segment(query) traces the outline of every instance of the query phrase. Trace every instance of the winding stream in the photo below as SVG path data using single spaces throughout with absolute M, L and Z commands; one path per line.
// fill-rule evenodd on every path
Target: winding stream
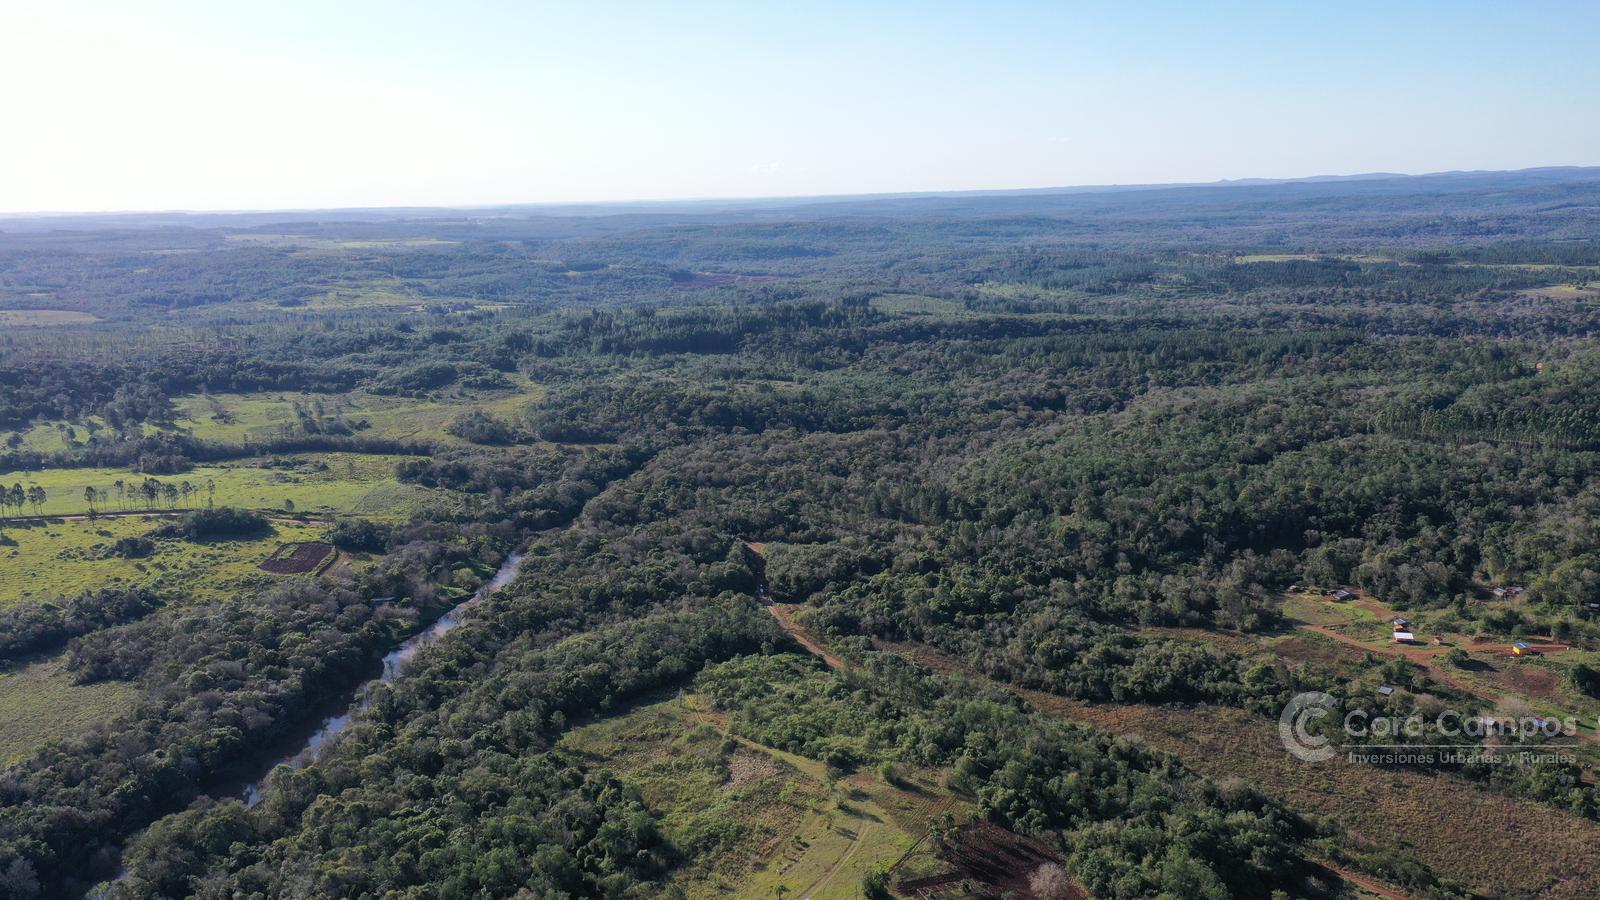
M 368 706 L 367 691 L 372 685 L 393 682 L 420 650 L 438 641 L 443 635 L 461 624 L 466 611 L 509 583 L 518 574 L 523 558 L 522 554 L 512 553 L 490 579 L 468 599 L 450 609 L 427 628 L 407 639 L 382 658 L 382 672 L 377 678 L 362 684 L 354 693 L 350 702 L 342 712 L 327 717 L 299 750 L 272 762 L 259 779 L 248 784 L 242 791 L 247 808 L 252 807 L 261 800 L 260 788 L 270 773 L 281 765 L 297 770 L 315 761 L 323 749 L 349 727 L 353 716 Z

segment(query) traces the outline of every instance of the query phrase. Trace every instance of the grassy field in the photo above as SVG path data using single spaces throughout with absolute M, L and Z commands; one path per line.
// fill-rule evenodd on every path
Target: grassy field
M 200 439 L 229 444 L 265 441 L 293 427 L 298 422 L 297 405 L 318 417 L 337 417 L 351 423 L 367 422 L 359 434 L 392 439 L 460 444 L 464 442 L 444 431 L 446 424 L 474 408 L 518 424 L 523 421 L 527 407 L 543 398 L 543 389 L 519 376 L 518 390 L 445 401 L 420 400 L 376 395 L 358 391 L 336 396 L 287 392 L 199 395 L 179 398 L 175 404 L 179 413 L 178 427 Z
M 323 526 L 276 524 L 271 535 L 245 540 L 196 543 L 180 540 L 158 540 L 156 553 L 141 560 L 106 555 L 105 550 L 119 538 L 144 536 L 168 518 L 138 516 L 96 520 L 61 520 L 29 527 L 7 526 L 0 547 L 0 608 L 20 602 L 81 594 L 104 587 L 145 586 L 169 589 L 180 595 L 202 600 L 217 599 L 297 577 L 269 574 L 258 567 L 281 543 L 319 540 L 326 530 Z
M 0 765 L 8 765 L 30 755 L 51 742 L 72 736 L 93 722 L 109 718 L 126 709 L 137 695 L 137 689 L 125 682 L 104 682 L 91 685 L 75 685 L 64 671 L 61 656 L 10 670 L 0 669 Z
M 881 312 L 908 314 L 966 315 L 967 311 L 959 300 L 910 294 L 884 294 L 873 298 L 870 303 L 872 308 Z
M 39 327 L 90 324 L 100 321 L 96 316 L 81 311 L 41 309 L 43 310 L 0 310 L 0 327 Z
M 891 787 L 865 775 L 830 782 L 821 763 L 740 739 L 724 744 L 723 723 L 697 695 L 688 695 L 643 704 L 623 714 L 572 730 L 562 744 L 638 786 L 651 809 L 662 818 L 665 835 L 696 861 L 674 873 L 673 883 L 689 897 L 773 897 L 783 888 L 785 895 L 820 899 L 861 897 L 861 878 L 875 868 L 893 863 L 913 844 L 913 837 L 899 821 L 925 804 L 925 796 Z
M 1307 624 L 1333 626 L 1345 626 L 1377 622 L 1371 613 L 1351 603 L 1342 603 L 1324 598 L 1317 594 L 1302 594 L 1285 595 L 1282 608 L 1283 613 L 1290 618 Z
M 90 433 L 87 425 L 62 422 L 46 422 L 16 431 L 0 431 L 0 446 L 40 453 L 54 453 L 68 450 L 86 440 Z
M 199 467 L 181 475 L 155 476 L 163 484 L 180 485 L 186 481 L 197 490 L 188 499 L 187 506 L 204 506 L 209 500 L 219 505 L 265 510 L 284 510 L 291 501 L 298 512 L 313 514 L 350 514 L 381 518 L 400 518 L 438 494 L 433 490 L 400 483 L 393 474 L 396 463 L 405 457 L 347 453 L 314 453 Z M 144 509 L 144 501 L 128 496 L 119 501 L 113 484 L 120 480 L 129 486 L 142 484 L 147 476 L 124 469 L 66 468 L 32 472 L 0 473 L 0 483 L 43 486 L 49 498 L 40 511 L 45 515 L 83 514 L 89 510 L 84 494 L 86 486 L 104 492 L 109 499 L 96 503 L 100 512 Z M 154 508 L 182 505 L 160 500 Z M 30 506 L 23 512 L 34 514 Z
M 1573 284 L 1559 284 L 1525 290 L 1519 293 L 1523 296 L 1537 299 L 1554 300 L 1571 300 L 1580 301 L 1600 299 L 1600 283 L 1592 283 L 1581 287 Z
M 176 429 L 207 441 L 231 445 L 259 443 L 294 432 L 301 418 L 296 407 L 324 420 L 339 418 L 350 424 L 365 423 L 355 433 L 364 436 L 429 443 L 460 444 L 467 443 L 445 431 L 445 425 L 474 408 L 518 425 L 524 421 L 528 407 L 543 399 L 544 389 L 520 376 L 511 376 L 518 387 L 510 391 L 465 393 L 452 399 L 424 400 L 379 395 L 358 391 L 335 395 L 285 392 L 191 395 L 175 398 Z M 19 430 L 0 430 L 0 446 L 45 453 L 62 452 L 84 444 L 102 422 L 91 419 L 80 422 L 42 422 Z M 159 431 L 153 426 L 147 426 L 146 432 Z

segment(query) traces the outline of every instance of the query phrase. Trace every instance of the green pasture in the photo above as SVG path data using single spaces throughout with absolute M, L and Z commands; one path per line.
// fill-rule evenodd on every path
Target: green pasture
M 384 518 L 401 518 L 439 494 L 431 489 L 400 483 L 395 476 L 395 466 L 404 456 L 346 453 L 307 453 L 196 467 L 182 474 L 149 476 L 127 469 L 70 468 L 0 473 L 0 484 L 44 487 L 48 500 L 37 511 L 31 505 L 20 511 L 25 515 L 76 515 L 90 512 L 84 489 L 92 487 L 100 494 L 94 509 L 103 513 L 174 508 L 197 508 L 210 504 L 286 512 L 292 502 L 294 512 L 317 515 L 344 514 Z M 149 478 L 178 488 L 187 482 L 193 491 L 175 501 L 163 498 L 150 504 L 135 491 Z M 116 486 L 119 480 L 124 484 L 120 495 Z
M 886 809 L 895 790 L 867 776 L 832 782 L 822 763 L 742 739 L 726 743 L 720 724 L 698 695 L 646 703 L 620 715 L 574 729 L 563 738 L 563 746 L 599 766 L 608 767 L 639 788 L 651 810 L 661 817 L 665 835 L 696 858 L 676 873 L 672 883 L 690 898 L 792 896 L 842 900 L 860 898 L 862 876 L 901 857 L 914 841 Z
M 182 597 L 204 600 L 220 599 L 269 586 L 298 576 L 274 575 L 258 568 L 282 543 L 321 540 L 327 529 L 322 525 L 273 523 L 272 533 L 247 539 L 197 542 L 175 539 L 157 540 L 155 553 L 142 559 L 127 559 L 107 552 L 118 538 L 145 536 L 172 517 L 133 516 L 115 518 L 54 520 L 38 524 L 4 526 L 4 537 L 0 539 L 0 608 L 19 603 L 74 596 L 102 588 L 139 586 L 169 590 Z
M 334 395 L 291 392 L 193 395 L 177 399 L 178 427 L 203 440 L 231 444 L 265 441 L 295 432 L 302 413 L 314 419 L 341 419 L 353 426 L 367 425 L 354 433 L 365 436 L 434 443 L 465 443 L 446 432 L 444 427 L 461 415 L 475 409 L 520 424 L 528 407 L 543 398 L 543 388 L 517 375 L 518 387 L 515 391 L 466 397 L 456 400 L 422 400 L 378 395 L 360 391 Z
M 64 658 L 59 656 L 10 669 L 0 668 L 0 766 L 10 765 L 59 740 L 71 737 L 95 722 L 112 718 L 128 709 L 138 697 L 138 690 L 128 682 L 109 681 L 88 685 L 76 685 L 64 668 Z

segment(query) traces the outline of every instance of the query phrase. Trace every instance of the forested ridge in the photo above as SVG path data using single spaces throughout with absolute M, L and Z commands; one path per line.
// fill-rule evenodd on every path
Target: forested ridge
M 741 216 L 352 221 L 0 233 L 0 308 L 81 310 L 99 323 L 11 329 L 0 342 L 0 478 L 118 466 L 169 480 L 204 464 L 271 468 L 272 455 L 388 457 L 385 491 L 421 498 L 397 513 L 342 512 L 323 535 L 338 564 L 273 587 L 206 600 L 126 582 L 0 609 L 0 663 L 8 674 L 53 665 L 63 686 L 124 685 L 135 699 L 70 736 L 44 742 L 0 771 L 0 897 L 80 896 L 95 886 L 123 897 L 693 896 L 691 871 L 771 836 L 740 820 L 686 832 L 657 792 L 563 743 L 574 730 L 688 692 L 726 722 L 716 766 L 757 745 L 823 764 L 830 781 L 915 771 L 973 815 L 1049 848 L 1072 883 L 1094 897 L 1354 897 L 1326 866 L 1362 873 L 1422 898 L 1497 893 L 1425 846 L 1377 846 L 1339 806 L 1311 807 L 1200 773 L 1187 760 L 1030 704 L 1028 690 L 1097 709 L 1241 709 L 1266 732 L 1295 693 L 1327 691 L 1344 711 L 1593 714 L 1600 639 L 1600 428 L 1594 342 L 1600 274 L 1592 178 L 1437 182 L 1414 196 L 1396 184 L 929 202 L 925 208 L 821 205 L 758 223 Z M 1396 766 L 1579 822 L 1600 819 L 1590 750 L 1572 759 Z M 275 505 L 252 512 L 211 504 L 152 526 L 145 537 L 215 551 L 294 512 Z M 384 654 L 475 592 L 513 551 L 522 569 L 389 682 L 366 687 Z M 359 689 L 352 725 L 302 769 L 277 768 L 248 807 L 237 789 Z M 1465 640 L 1405 656 L 1388 646 L 1388 610 Z M 833 671 L 805 653 L 764 605 L 778 600 L 845 665 Z M 1489 648 L 1527 639 L 1552 649 L 1515 679 Z M 62 524 L 0 520 L 0 551 Z M 960 828 L 933 816 L 915 835 L 949 848 Z M 1322 590 L 1358 593 L 1348 624 Z M 861 882 L 871 896 L 898 883 L 886 867 Z

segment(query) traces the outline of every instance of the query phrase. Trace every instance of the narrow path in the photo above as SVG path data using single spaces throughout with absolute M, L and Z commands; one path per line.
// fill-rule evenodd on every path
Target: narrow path
M 807 651 L 820 658 L 832 669 L 843 670 L 847 667 L 842 660 L 829 653 L 805 633 L 794 620 L 793 612 L 799 605 L 765 602 L 765 606 L 786 632 Z
M 815 892 L 826 886 L 841 869 L 861 844 L 864 836 L 872 823 L 863 821 L 860 827 L 855 831 L 851 844 L 840 856 L 831 868 L 817 879 L 801 893 L 802 900 L 809 900 Z
M 1318 864 L 1341 879 L 1388 900 L 1412 900 L 1409 896 L 1394 889 L 1386 886 L 1367 877 L 1333 865 L 1325 861 L 1317 860 Z

